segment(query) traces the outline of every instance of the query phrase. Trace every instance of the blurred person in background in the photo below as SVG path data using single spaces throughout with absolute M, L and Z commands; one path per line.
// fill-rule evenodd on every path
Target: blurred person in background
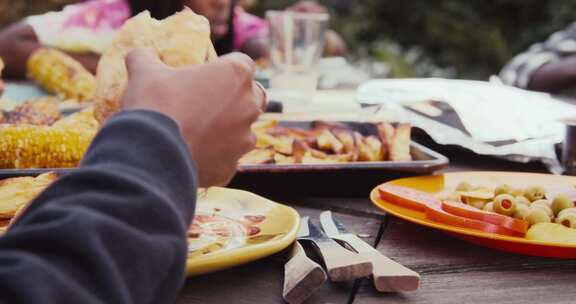
M 43 46 L 55 47 L 67 52 L 84 65 L 88 70 L 95 72 L 100 55 L 111 42 L 115 33 L 127 19 L 145 10 L 149 11 L 154 18 L 163 19 L 187 6 L 197 13 L 203 15 L 210 21 L 214 45 L 219 55 L 240 51 L 255 59 L 268 57 L 268 26 L 264 20 L 248 13 L 238 4 L 237 0 L 167 0 L 163 1 L 149 0 L 91 0 L 66 6 L 63 10 L 28 17 L 3 29 L 0 33 L 0 56 L 6 62 L 5 76 L 9 78 L 21 78 L 25 77 L 27 59 L 34 51 Z M 329 55 L 342 55 L 347 51 L 343 40 L 333 32 L 327 35 L 327 50 Z M 287 9 L 303 12 L 327 12 L 326 8 L 312 1 L 301 1 Z M 245 5 L 250 3 L 244 1 Z
M 91 71 L 95 72 L 100 55 L 111 42 L 115 33 L 127 19 L 145 10 L 150 11 L 151 15 L 158 19 L 163 19 L 181 10 L 185 6 L 206 17 L 210 22 L 212 30 L 212 36 L 218 55 L 229 53 L 235 50 L 242 50 L 244 42 L 234 37 L 244 35 L 243 39 L 247 41 L 246 35 L 251 36 L 257 35 L 265 26 L 259 23 L 259 19 L 235 10 L 236 4 L 235 0 L 166 0 L 162 1 L 150 0 L 91 0 L 65 6 L 61 11 L 51 12 L 26 18 L 20 22 L 12 24 L 0 32 L 0 57 L 4 58 L 6 65 L 5 76 L 19 78 L 24 77 L 26 61 L 35 50 L 43 46 L 55 47 L 66 51 Z
M 79 2 L 79 0 L 0 0 L 0 27 L 16 22 L 27 16 L 44 13 L 48 11 L 60 10 L 63 6 Z
M 576 22 L 564 29 L 551 35 L 546 41 L 534 44 L 526 51 L 517 55 L 504 67 L 500 73 L 500 77 L 504 83 L 526 89 L 547 92 L 557 92 L 576 88 Z

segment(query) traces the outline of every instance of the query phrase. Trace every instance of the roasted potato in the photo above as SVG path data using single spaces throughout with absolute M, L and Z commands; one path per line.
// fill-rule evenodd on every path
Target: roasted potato
M 311 129 L 290 128 L 279 125 L 277 121 L 259 121 L 251 127 L 257 138 L 256 151 L 251 152 L 241 159 L 241 164 L 256 163 L 260 164 L 265 163 L 287 164 L 300 163 L 334 163 L 364 161 L 376 162 L 389 160 L 398 161 L 411 160 L 410 149 L 410 132 L 411 128 L 409 124 L 401 124 L 396 128 L 391 124 L 383 123 L 377 125 L 378 135 L 372 135 L 366 136 L 353 130 L 345 124 L 319 121 L 313 123 Z

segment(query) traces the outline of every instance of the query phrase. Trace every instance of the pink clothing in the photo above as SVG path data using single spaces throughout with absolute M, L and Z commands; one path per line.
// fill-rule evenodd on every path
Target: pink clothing
M 100 53 L 104 51 L 111 42 L 117 30 L 131 15 L 130 7 L 126 0 L 90 0 L 80 3 L 66 6 L 62 11 L 56 12 L 50 12 L 45 14 L 27 17 L 26 21 L 34 30 L 40 42 L 44 45 L 50 46 L 73 52 L 91 52 Z
M 81 3 L 66 6 L 62 11 L 27 17 L 26 22 L 32 26 L 40 42 L 44 45 L 50 46 L 73 52 L 89 52 L 102 53 L 112 41 L 115 33 L 132 14 L 129 4 L 127 0 L 88 0 Z M 233 13 L 235 34 L 234 49 L 239 50 L 247 40 L 257 37 L 266 37 L 268 30 L 267 23 L 262 19 L 246 12 L 240 7 L 236 7 Z
M 234 44 L 234 48 L 238 50 L 249 40 L 255 38 L 267 37 L 268 31 L 268 25 L 266 21 L 254 15 L 247 13 L 242 7 L 238 6 L 234 8 L 234 14 L 233 18 L 235 34 Z

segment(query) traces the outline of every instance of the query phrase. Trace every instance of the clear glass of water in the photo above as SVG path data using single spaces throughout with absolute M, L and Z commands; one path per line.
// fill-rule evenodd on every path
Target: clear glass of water
M 284 103 L 285 107 L 289 108 L 294 105 L 305 105 L 313 99 L 318 83 L 318 62 L 323 52 L 326 32 L 329 18 L 328 14 L 314 13 L 305 13 L 286 11 L 267 11 L 266 16 L 270 31 L 270 55 L 273 71 L 270 80 L 270 97 Z

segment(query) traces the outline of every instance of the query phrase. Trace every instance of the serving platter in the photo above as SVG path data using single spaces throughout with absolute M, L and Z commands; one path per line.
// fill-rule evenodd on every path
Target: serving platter
M 427 219 L 424 213 L 393 204 L 380 198 L 378 186 L 371 191 L 370 199 L 377 207 L 394 216 L 416 224 L 443 231 L 460 239 L 483 246 L 495 249 L 524 255 L 572 259 L 576 257 L 576 244 L 560 243 L 531 240 L 521 237 L 507 236 L 470 229 L 452 226 Z M 407 187 L 435 194 L 439 193 L 446 189 L 454 189 L 460 182 L 466 182 L 475 185 L 488 187 L 492 188 L 502 184 L 507 184 L 513 187 L 522 188 L 537 185 L 547 188 L 554 188 L 560 185 L 576 185 L 576 177 L 530 173 L 500 172 L 461 172 L 459 173 L 448 173 L 440 175 L 413 177 L 394 180 L 387 183 L 394 185 Z

